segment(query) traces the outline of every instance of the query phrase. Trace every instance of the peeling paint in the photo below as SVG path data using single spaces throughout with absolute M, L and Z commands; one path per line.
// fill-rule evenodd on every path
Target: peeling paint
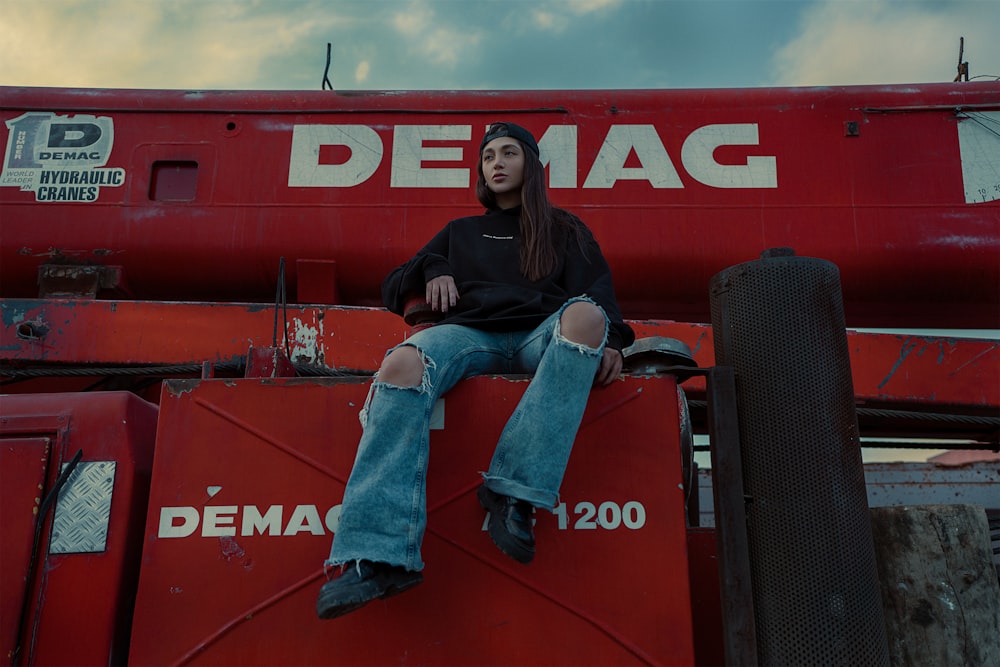
M 5 304 L 0 304 L 0 318 L 2 318 L 3 326 L 12 326 L 20 323 L 26 318 L 28 308 L 13 308 Z
M 183 380 L 168 380 L 163 383 L 163 388 L 166 393 L 175 397 L 179 397 L 184 394 L 192 392 L 201 382 L 201 380 L 194 380 L 187 379 Z
M 249 570 L 253 568 L 253 563 L 251 558 L 247 555 L 245 550 L 234 538 L 227 536 L 219 537 L 222 558 L 227 562 L 236 562 L 245 569 Z
M 702 342 L 708 334 L 708 330 L 703 330 L 698 337 L 693 350 L 692 354 L 696 355 L 700 352 Z
M 891 379 L 907 357 L 917 345 L 917 341 L 912 337 L 905 338 L 905 340 L 899 357 L 889 372 L 879 384 L 877 389 L 882 389 Z
M 322 353 L 318 344 L 321 339 L 321 326 L 312 326 L 298 318 L 293 318 L 291 327 L 291 357 L 294 363 L 322 363 Z

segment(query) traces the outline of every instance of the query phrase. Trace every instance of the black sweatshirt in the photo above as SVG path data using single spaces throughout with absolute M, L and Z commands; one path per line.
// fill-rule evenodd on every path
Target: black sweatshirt
M 634 332 L 623 320 L 614 293 L 610 270 L 592 233 L 579 219 L 570 216 L 571 223 L 579 229 L 579 240 L 565 231 L 556 238 L 560 249 L 557 267 L 549 276 L 534 282 L 521 275 L 520 254 L 519 208 L 504 211 L 491 209 L 480 215 L 453 220 L 433 238 L 410 260 L 392 271 L 382 283 L 383 302 L 390 311 L 402 315 L 408 296 L 424 295 L 427 282 L 438 276 L 453 275 L 460 298 L 440 323 L 458 324 L 491 331 L 503 332 L 533 329 L 561 307 L 571 297 L 587 295 L 603 308 L 610 321 L 607 346 L 620 351 L 634 341 Z

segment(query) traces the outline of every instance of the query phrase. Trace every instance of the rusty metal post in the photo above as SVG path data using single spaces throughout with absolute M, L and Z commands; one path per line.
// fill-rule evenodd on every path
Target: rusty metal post
M 757 655 L 750 559 L 746 527 L 745 499 L 743 483 L 734 369 L 729 366 L 716 366 L 708 370 L 706 388 L 708 403 L 708 423 L 710 435 L 714 502 L 723 626 L 723 636 L 726 664 L 736 667 L 757 666 Z

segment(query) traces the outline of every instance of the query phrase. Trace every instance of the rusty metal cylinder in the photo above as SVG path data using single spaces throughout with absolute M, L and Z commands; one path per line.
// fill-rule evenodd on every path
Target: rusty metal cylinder
M 864 479 L 838 267 L 824 260 L 796 256 L 789 248 L 763 252 L 761 259 L 731 267 L 711 278 L 710 292 L 716 363 L 734 367 L 737 387 L 737 403 L 758 658 L 761 665 L 889 665 L 888 652 Z

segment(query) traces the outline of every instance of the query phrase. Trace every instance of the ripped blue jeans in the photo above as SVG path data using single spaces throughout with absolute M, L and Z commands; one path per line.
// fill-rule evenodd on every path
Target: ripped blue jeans
M 397 565 L 419 572 L 423 567 L 420 549 L 426 526 L 426 472 L 428 463 L 430 418 L 437 399 L 464 378 L 485 374 L 535 374 L 502 432 L 487 472 L 483 474 L 484 482 L 492 491 L 527 501 L 537 507 L 552 509 L 557 505 L 559 489 L 607 338 L 607 316 L 603 341 L 598 349 L 569 341 L 560 334 L 560 317 L 567 306 L 576 301 L 591 301 L 584 296 L 571 299 L 532 331 L 494 333 L 457 325 L 438 325 L 418 332 L 402 344 L 415 347 L 420 353 L 425 369 L 421 386 L 399 387 L 374 380 L 361 415 L 363 433 L 345 492 L 340 519 L 326 566 L 339 565 L 360 559 Z

